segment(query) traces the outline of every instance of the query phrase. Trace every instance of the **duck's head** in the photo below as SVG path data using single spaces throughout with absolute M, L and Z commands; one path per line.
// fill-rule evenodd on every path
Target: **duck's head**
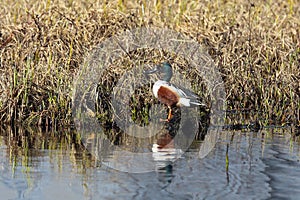
M 169 82 L 171 79 L 173 74 L 171 64 L 167 62 L 164 62 L 160 64 L 155 66 L 155 68 L 151 70 L 143 72 L 146 74 L 150 74 L 160 72 L 158 73 L 163 73 L 164 75 L 164 76 L 163 80 Z

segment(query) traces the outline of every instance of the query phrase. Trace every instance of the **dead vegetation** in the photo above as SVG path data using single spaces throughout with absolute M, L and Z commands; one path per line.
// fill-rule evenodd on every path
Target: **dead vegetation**
M 145 26 L 165 27 L 188 35 L 201 44 L 211 56 L 222 75 L 226 90 L 227 98 L 227 109 L 231 111 L 250 111 L 247 115 L 228 115 L 228 123 L 234 122 L 243 123 L 246 118 L 265 124 L 284 124 L 288 123 L 299 124 L 300 114 L 300 55 L 300 5 L 295 1 L 257 1 L 253 2 L 240 0 L 233 1 L 189 1 L 185 0 L 173 1 L 105 1 L 100 3 L 89 0 L 84 2 L 55 0 L 38 2 L 34 1 L 25 2 L 5 0 L 0 8 L 0 52 L 1 56 L 0 69 L 0 122 L 5 123 L 22 123 L 28 125 L 46 125 L 50 126 L 69 125 L 71 121 L 71 103 L 73 80 L 86 54 L 99 44 L 103 40 L 117 33 L 137 27 Z

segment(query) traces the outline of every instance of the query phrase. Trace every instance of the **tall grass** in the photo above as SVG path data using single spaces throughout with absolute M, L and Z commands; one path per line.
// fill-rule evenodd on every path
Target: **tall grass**
M 4 123 L 23 123 L 28 125 L 35 124 L 52 126 L 67 125 L 71 124 L 71 96 L 73 79 L 85 55 L 99 43 L 114 34 L 133 27 L 146 26 L 166 27 L 187 34 L 202 44 L 211 56 L 222 74 L 226 89 L 227 97 L 227 106 L 229 110 L 243 111 L 248 110 L 257 112 L 254 120 L 258 120 L 264 124 L 278 123 L 283 124 L 290 123 L 299 124 L 300 114 L 300 72 L 299 68 L 300 48 L 300 5 L 294 0 L 284 1 L 257 1 L 253 2 L 240 0 L 221 1 L 189 1 L 185 0 L 147 1 L 136 0 L 124 1 L 77 1 L 47 0 L 39 2 L 35 1 L 13 1 L 3 0 L 0 9 L 0 52 L 1 56 L 0 69 L 0 120 Z M 229 120 L 238 121 L 241 119 L 229 116 Z

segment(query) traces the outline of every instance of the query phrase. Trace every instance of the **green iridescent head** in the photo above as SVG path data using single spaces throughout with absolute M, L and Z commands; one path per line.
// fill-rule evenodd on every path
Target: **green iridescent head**
M 169 64 L 171 63 L 165 62 L 161 64 L 162 69 L 161 69 L 164 74 L 164 79 L 162 80 L 169 82 L 171 79 L 173 74 L 171 65 Z
M 145 74 L 150 74 L 159 72 L 164 74 L 163 79 L 165 81 L 169 82 L 171 79 L 173 74 L 171 64 L 167 62 L 164 62 L 158 65 L 153 69 L 152 70 L 144 71 Z

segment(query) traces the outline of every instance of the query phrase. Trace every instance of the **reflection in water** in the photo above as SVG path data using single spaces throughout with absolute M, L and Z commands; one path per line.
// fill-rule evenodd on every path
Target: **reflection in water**
M 204 135 L 205 129 L 199 126 L 197 117 L 198 113 L 191 114 L 192 112 L 183 111 L 178 108 L 173 110 L 173 116 L 170 122 L 160 122 L 156 120 L 151 121 L 147 126 L 141 127 L 137 125 L 127 124 L 126 127 L 119 128 L 117 124 L 112 128 L 108 128 L 104 126 L 95 133 L 94 130 L 88 131 L 86 128 L 81 130 L 82 140 L 88 151 L 102 163 L 116 170 L 134 173 L 142 173 L 154 171 L 165 166 L 161 166 L 166 162 L 166 167 L 175 161 L 187 150 L 197 135 Z M 215 143 L 215 141 L 209 140 L 210 143 Z M 214 145 L 207 145 L 212 147 Z
M 194 141 L 186 153 L 181 154 L 173 135 L 168 134 L 168 130 L 162 128 L 160 134 L 148 141 L 119 138 L 120 147 L 131 151 L 148 152 L 154 162 L 156 171 L 144 173 L 126 173 L 114 170 L 101 163 L 109 160 L 116 156 L 117 148 L 100 155 L 101 161 L 96 161 L 94 156 L 84 149 L 78 134 L 69 132 L 42 132 L 37 130 L 7 129 L 0 132 L 0 185 L 1 199 L 111 199 L 115 198 L 122 199 L 240 199 L 246 197 L 250 199 L 278 199 L 282 198 L 297 199 L 300 194 L 299 188 L 300 182 L 300 167 L 299 160 L 300 152 L 299 137 L 294 137 L 292 129 L 276 129 L 272 128 L 257 132 L 239 131 L 223 131 L 228 137 L 221 138 L 211 153 L 203 159 L 199 159 L 199 150 L 203 141 Z M 90 143 L 90 147 L 108 149 L 112 146 L 111 141 L 103 134 L 96 133 L 85 140 Z M 226 152 L 228 156 L 228 167 L 226 170 Z M 98 141 L 98 145 L 91 145 Z M 152 146 L 146 146 L 151 142 Z
M 3 129 L 0 130 L 0 144 L 1 148 L 0 157 L 0 183 L 1 199 L 41 199 L 49 186 L 51 189 L 55 184 L 56 190 L 52 191 L 52 194 L 63 192 L 64 188 L 59 188 L 59 186 L 69 181 L 71 177 L 69 177 L 70 172 L 73 171 L 82 174 L 86 168 L 94 166 L 95 161 L 84 149 L 79 138 L 77 138 L 77 134 L 68 132 L 43 132 L 39 130 L 30 130 L 20 129 L 16 127 L 12 129 L 8 126 L 5 130 Z M 66 168 L 68 168 L 68 174 L 64 174 Z M 68 194 L 64 197 L 71 197 L 74 195 Z
M 158 175 L 158 180 L 164 184 L 169 183 L 171 183 L 173 176 L 174 178 L 173 171 L 173 162 L 177 160 L 182 154 L 183 153 L 181 149 L 176 149 L 174 145 L 173 136 L 168 132 L 165 133 L 160 135 L 159 136 L 157 140 L 153 145 L 152 150 L 153 154 L 152 155 L 154 160 L 156 164 L 156 171 Z

